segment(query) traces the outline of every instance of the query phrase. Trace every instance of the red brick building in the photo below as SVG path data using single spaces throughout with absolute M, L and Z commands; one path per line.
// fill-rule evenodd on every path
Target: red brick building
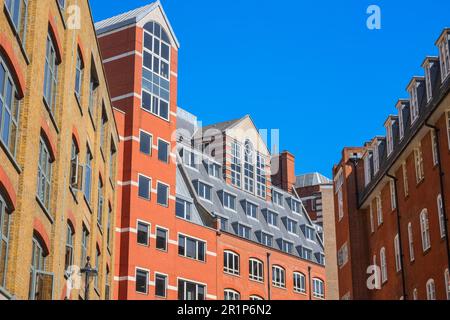
M 407 87 L 409 99 L 399 100 L 396 105 L 397 115 L 390 115 L 385 122 L 386 136 L 376 137 L 362 147 L 343 149 L 341 162 L 334 167 L 336 219 L 336 246 L 338 253 L 339 294 L 342 299 L 450 299 L 449 274 L 450 254 L 448 238 L 448 217 L 450 197 L 450 98 L 448 94 L 450 85 L 450 52 L 449 48 L 450 30 L 445 28 L 436 43 L 439 53 L 439 57 L 426 57 L 423 63 L 425 77 L 413 77 Z
M 274 204 L 270 175 L 270 154 L 249 117 L 202 128 L 197 126 L 196 118 L 177 107 L 177 60 L 179 44 L 160 3 L 156 2 L 97 23 L 96 27 L 120 135 L 118 187 L 118 214 L 116 224 L 116 245 L 117 251 L 114 298 L 122 299 L 323 299 L 325 295 L 325 280 L 323 246 L 313 223 L 309 220 L 296 195 L 281 189 L 276 191 L 278 204 Z M 264 153 L 253 153 L 251 159 L 244 155 L 243 147 L 248 139 Z M 224 138 L 214 154 L 205 151 L 216 137 L 209 132 Z M 242 134 L 228 131 L 232 126 L 248 130 Z M 245 140 L 237 146 L 234 142 L 238 137 Z M 243 210 L 248 208 L 250 217 Z M 268 225 L 267 218 L 273 226 Z

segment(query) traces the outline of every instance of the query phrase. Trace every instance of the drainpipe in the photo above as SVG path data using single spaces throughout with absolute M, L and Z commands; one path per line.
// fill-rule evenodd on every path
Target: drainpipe
M 450 271 L 450 247 L 449 240 L 448 219 L 446 207 L 446 203 L 445 199 L 446 199 L 444 192 L 444 183 L 443 179 L 444 175 L 443 169 L 441 163 L 441 155 L 439 146 L 440 142 L 439 136 L 440 130 L 438 127 L 426 123 L 425 125 L 430 128 L 434 130 L 436 139 L 437 147 L 437 156 L 439 172 L 439 178 L 441 195 L 442 201 L 444 221 L 445 241 L 446 245 L 447 257 L 447 266 Z
M 399 206 L 397 185 L 398 179 L 394 176 L 387 174 L 387 178 L 388 177 L 392 179 L 394 183 L 395 195 L 396 212 L 397 218 L 397 225 L 399 241 L 400 259 L 400 263 L 402 279 L 402 288 L 404 300 L 408 300 L 408 295 L 406 289 L 406 275 L 404 265 L 404 254 L 402 242 L 401 229 L 401 218 Z
M 268 299 L 266 300 L 271 300 L 271 288 L 270 265 L 270 261 L 271 253 L 267 252 L 267 283 L 268 295 Z
M 312 267 L 308 266 L 308 274 L 309 290 L 309 300 L 312 300 L 312 292 L 313 288 L 312 290 L 311 274 L 311 268 Z

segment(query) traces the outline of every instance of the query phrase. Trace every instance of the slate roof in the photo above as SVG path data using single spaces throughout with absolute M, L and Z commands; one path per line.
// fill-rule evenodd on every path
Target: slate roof
M 321 229 L 311 221 L 302 204 L 300 214 L 293 212 L 291 208 L 291 201 L 296 201 L 301 204 L 301 200 L 296 195 L 288 193 L 278 188 L 273 188 L 283 196 L 283 206 L 278 205 L 230 185 L 226 183 L 219 169 L 219 178 L 209 176 L 207 168 L 209 159 L 198 151 L 194 151 L 202 161 L 198 161 L 194 168 L 184 163 L 180 156 L 177 168 L 177 197 L 181 198 L 192 203 L 194 208 L 191 213 L 193 222 L 205 225 L 201 212 L 205 209 L 211 217 L 221 217 L 227 219 L 227 232 L 238 236 L 237 223 L 251 228 L 249 241 L 260 242 L 260 231 L 273 236 L 273 249 L 282 250 L 281 239 L 293 243 L 292 255 L 302 259 L 301 250 L 304 247 L 312 250 L 312 262 L 320 263 L 320 259 L 324 254 L 323 242 L 319 233 Z M 212 188 L 212 201 L 205 200 L 199 197 L 197 192 L 199 181 L 208 185 Z M 224 191 L 236 197 L 236 210 L 234 211 L 225 208 L 222 201 Z M 247 201 L 257 206 L 257 219 L 247 216 L 245 210 L 245 205 Z M 278 222 L 277 227 L 270 226 L 266 220 L 267 209 L 274 212 L 278 215 Z M 306 238 L 304 232 L 306 225 L 315 229 L 315 237 L 313 241 Z M 296 234 L 287 231 L 286 218 L 296 221 Z M 191 151 L 190 141 L 186 139 L 177 146 L 180 153 L 182 149 Z M 216 126 L 223 128 L 228 126 L 230 122 L 224 122 Z M 186 121 L 179 121 L 178 128 Z M 195 205 L 198 201 L 199 205 Z
M 296 187 L 300 187 L 299 188 L 303 187 L 320 185 L 327 184 L 331 184 L 332 180 L 317 172 L 313 173 L 310 173 L 301 175 L 296 177 Z

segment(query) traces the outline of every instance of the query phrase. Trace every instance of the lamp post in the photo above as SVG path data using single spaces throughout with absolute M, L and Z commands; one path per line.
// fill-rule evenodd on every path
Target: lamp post
M 97 277 L 98 275 L 98 270 L 92 268 L 90 262 L 90 258 L 89 255 L 86 259 L 87 261 L 85 267 L 80 270 L 81 274 L 85 274 L 85 300 L 89 300 L 89 293 L 90 277 Z

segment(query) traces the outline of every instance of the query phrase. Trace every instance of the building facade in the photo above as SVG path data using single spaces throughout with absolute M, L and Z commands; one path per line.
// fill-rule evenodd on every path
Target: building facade
M 197 125 L 196 117 L 177 107 L 178 54 L 179 44 L 160 2 L 156 2 L 96 23 L 96 27 L 111 94 L 120 137 L 118 160 L 121 164 L 118 175 L 116 240 L 115 299 L 172 299 L 191 300 L 200 299 L 323 299 L 325 295 L 325 280 L 323 246 L 313 223 L 307 219 L 297 196 L 279 189 L 280 222 L 273 209 L 270 178 L 270 154 L 249 117 L 203 128 Z M 242 135 L 239 147 L 233 145 L 232 135 L 224 135 L 226 124 L 239 122 L 250 128 L 248 139 L 259 142 L 264 151 L 263 157 L 244 158 Z M 249 219 L 243 212 L 242 203 L 248 201 L 253 216 Z M 217 159 L 205 150 L 215 141 Z M 263 218 L 267 211 L 272 222 L 278 226 L 269 227 Z M 203 154 L 213 160 L 206 170 Z M 307 226 L 308 241 L 300 229 Z M 290 234 L 285 230 L 284 221 L 292 228 Z M 288 204 L 292 202 L 297 213 L 293 213 Z M 218 137 L 226 137 L 217 145 Z M 306 258 L 299 256 L 303 249 Z
M 446 28 L 435 42 L 440 56 L 426 57 L 423 63 L 425 77 L 413 77 L 407 87 L 409 99 L 401 99 L 396 103 L 397 114 L 389 116 L 385 123 L 386 135 L 373 138 L 362 147 L 344 149 L 340 163 L 334 167 L 336 221 L 336 248 L 338 252 L 339 294 L 341 299 L 376 299 L 439 300 L 450 299 L 450 286 L 449 273 L 450 255 L 448 235 L 448 217 L 450 198 L 450 165 L 450 99 L 448 94 L 450 85 L 450 52 L 449 48 L 450 30 Z
M 118 147 L 118 136 L 88 1 L 63 1 L 45 0 L 35 1 L 1 0 L 0 26 L 0 147 L 0 299 L 86 299 L 84 280 L 78 281 L 79 269 L 85 267 L 89 256 L 91 266 L 98 271 L 98 276 L 90 280 L 89 299 L 109 299 L 114 271 L 114 236 L 116 151 Z M 69 277 L 74 288 L 71 292 L 67 285 Z
M 304 205 L 312 221 L 318 225 L 321 229 L 326 259 L 327 298 L 329 300 L 339 300 L 337 264 L 336 240 L 335 219 L 334 192 L 333 181 L 329 179 L 318 172 L 297 176 L 296 181 L 296 190 Z

